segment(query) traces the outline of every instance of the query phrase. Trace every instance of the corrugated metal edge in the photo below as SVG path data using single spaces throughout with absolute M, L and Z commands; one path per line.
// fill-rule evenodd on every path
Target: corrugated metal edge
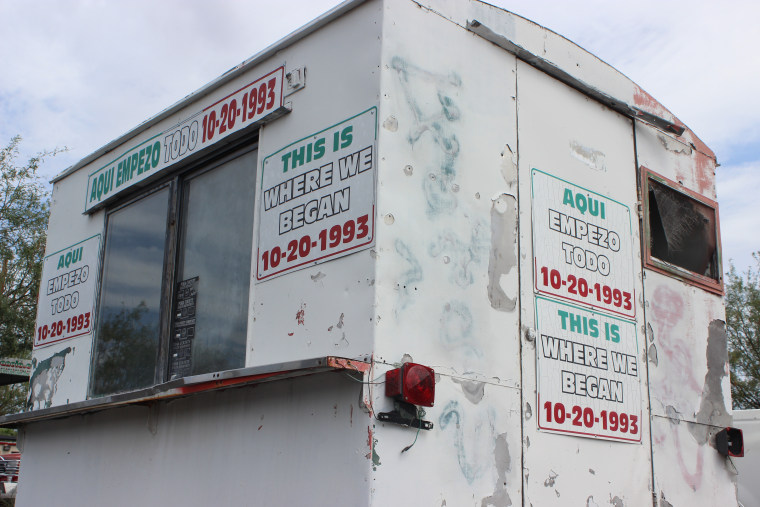
M 92 162 L 145 131 L 189 104 L 209 94 L 261 62 L 309 35 L 358 6 L 366 2 L 368 0 L 347 0 L 298 29 L 226 72 L 216 79 L 186 96 L 172 105 L 97 150 L 63 171 L 52 179 L 50 183 L 55 183 Z

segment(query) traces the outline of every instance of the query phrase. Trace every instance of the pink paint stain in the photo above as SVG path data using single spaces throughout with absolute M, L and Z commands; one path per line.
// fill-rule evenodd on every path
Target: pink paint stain
M 659 286 L 655 289 L 652 299 L 652 308 L 653 322 L 658 330 L 658 348 L 663 351 L 669 360 L 672 373 L 678 377 L 677 381 L 668 383 L 666 389 L 668 395 L 674 395 L 673 386 L 679 391 L 683 386 L 687 386 L 696 392 L 701 393 L 702 388 L 691 370 L 693 363 L 692 352 L 693 344 L 688 341 L 688 334 L 683 331 L 689 327 L 689 323 L 682 323 L 684 315 L 684 302 L 682 296 L 677 292 L 664 286 Z

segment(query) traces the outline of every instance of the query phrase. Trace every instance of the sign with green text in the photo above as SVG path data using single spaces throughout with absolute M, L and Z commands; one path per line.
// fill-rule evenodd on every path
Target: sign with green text
M 262 164 L 261 178 L 260 219 L 256 279 L 262 281 L 287 272 L 349 254 L 370 246 L 374 242 L 375 222 L 375 187 L 377 156 L 376 145 L 377 113 L 374 107 L 355 116 L 288 145 L 265 158 Z
M 94 209 L 108 199 L 119 193 L 236 132 L 287 112 L 283 107 L 283 91 L 284 67 L 279 68 L 259 78 L 237 90 L 204 106 L 185 120 L 139 144 L 132 146 L 88 176 L 85 206 L 85 212 Z
M 100 235 L 96 235 L 49 255 L 44 259 L 37 313 L 37 326 L 33 346 L 37 348 L 91 333 L 93 328 L 94 316 L 94 301 L 99 269 Z
M 536 320 L 538 333 L 536 341 L 537 361 L 538 425 L 540 429 L 564 434 L 629 442 L 641 442 L 642 423 L 640 380 L 644 372 L 640 370 L 636 323 L 541 297 L 536 297 Z
M 630 210 L 627 206 L 610 198 L 533 168 L 531 175 L 532 184 L 534 281 L 534 291 L 634 319 L 636 310 L 633 237 Z

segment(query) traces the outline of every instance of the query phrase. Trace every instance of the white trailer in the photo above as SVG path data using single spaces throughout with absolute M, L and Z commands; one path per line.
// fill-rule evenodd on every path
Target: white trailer
M 3 417 L 2 424 L 18 427 L 23 455 L 17 505 L 63 505 L 586 505 L 737 505 L 735 469 L 716 449 L 715 434 L 731 423 L 714 153 L 673 115 L 628 78 L 571 42 L 521 17 L 475 0 L 349 0 L 61 173 L 55 178 L 27 412 Z M 421 381 L 422 389 L 385 382 L 389 371 Z

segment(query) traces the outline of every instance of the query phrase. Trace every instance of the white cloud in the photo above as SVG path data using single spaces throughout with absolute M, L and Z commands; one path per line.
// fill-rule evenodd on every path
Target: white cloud
M 720 222 L 723 250 L 724 270 L 728 270 L 730 259 L 739 271 L 744 271 L 750 266 L 754 267 L 755 263 L 751 255 L 754 251 L 760 251 L 760 238 L 757 233 L 760 229 L 760 217 L 758 201 L 758 191 L 760 191 L 760 161 L 756 161 L 737 166 L 722 166 L 717 169 L 717 188 L 719 204 Z
M 282 0 L 270 3 L 221 0 L 210 2 L 199 0 L 65 1 L 0 1 L 0 19 L 5 20 L 0 35 L 0 145 L 16 134 L 23 134 L 25 155 L 66 144 L 72 150 L 43 165 L 43 175 L 50 177 L 339 3 L 335 0 Z M 629 3 L 594 0 L 547 2 L 532 0 L 498 0 L 493 2 L 562 34 L 620 70 L 668 107 L 715 151 L 719 160 L 755 161 L 751 164 L 719 168 L 718 175 L 725 258 L 733 257 L 740 267 L 751 251 L 760 249 L 760 239 L 755 239 L 758 223 L 751 218 L 760 215 L 760 204 L 746 198 L 747 188 L 758 188 L 760 167 L 760 95 L 756 91 L 760 75 L 760 32 L 755 25 L 760 16 L 760 1 L 713 2 L 700 0 L 687 2 L 652 0 Z

